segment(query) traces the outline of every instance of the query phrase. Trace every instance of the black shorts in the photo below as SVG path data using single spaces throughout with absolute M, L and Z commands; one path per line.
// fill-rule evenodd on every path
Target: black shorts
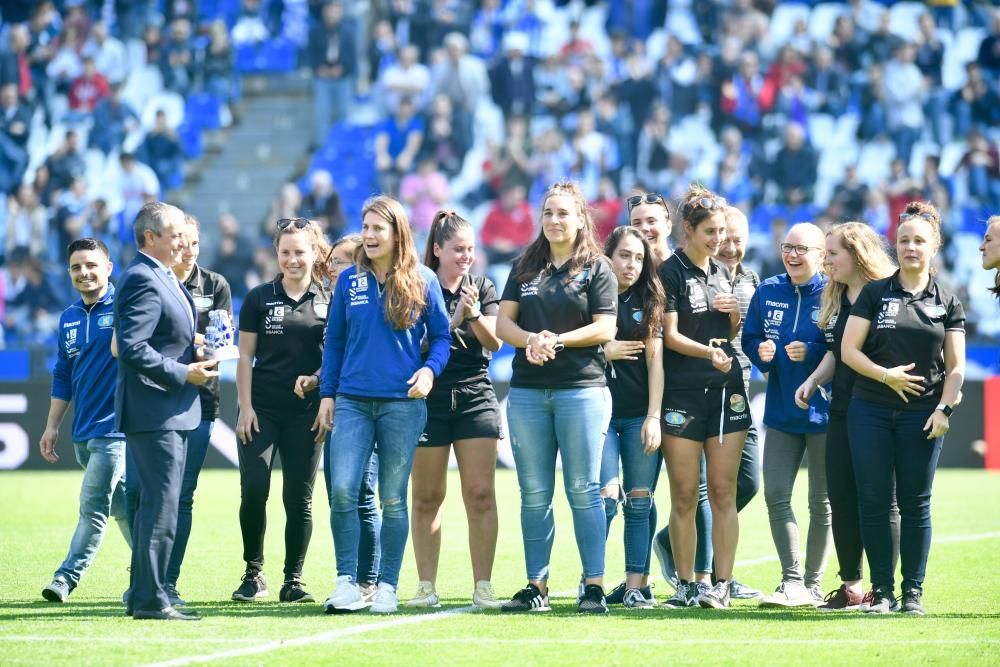
M 423 447 L 446 446 L 460 440 L 483 438 L 498 439 L 502 438 L 501 416 L 496 395 L 491 383 L 487 381 L 463 386 L 435 388 L 426 399 L 427 413 L 427 420 L 424 432 L 417 445 Z
M 664 434 L 676 437 L 702 442 L 710 438 L 749 429 L 752 422 L 748 398 L 744 386 L 732 386 L 724 388 L 686 389 L 665 390 L 663 400 L 663 413 L 662 426 Z

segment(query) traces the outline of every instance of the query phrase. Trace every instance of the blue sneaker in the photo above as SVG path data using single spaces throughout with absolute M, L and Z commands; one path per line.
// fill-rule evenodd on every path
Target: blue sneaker
M 655 535 L 652 544 L 653 550 L 659 562 L 662 578 L 676 591 L 678 584 L 678 579 L 670 545 L 668 528 L 667 526 Z

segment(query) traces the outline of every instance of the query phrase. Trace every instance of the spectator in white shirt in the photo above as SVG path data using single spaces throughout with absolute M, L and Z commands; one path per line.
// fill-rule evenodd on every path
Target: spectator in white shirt
M 924 123 L 923 103 L 926 92 L 926 85 L 923 75 L 914 62 L 914 47 L 907 43 L 899 45 L 895 50 L 893 59 L 886 64 L 884 72 L 883 88 L 886 101 L 887 120 L 890 133 L 896 146 L 897 155 L 908 166 L 914 144 L 919 139 Z
M 125 48 L 121 41 L 109 34 L 107 24 L 103 21 L 98 21 L 93 24 L 91 39 L 85 47 L 84 52 L 93 58 L 98 72 L 100 72 L 110 84 L 123 82 L 127 73 L 127 56 Z

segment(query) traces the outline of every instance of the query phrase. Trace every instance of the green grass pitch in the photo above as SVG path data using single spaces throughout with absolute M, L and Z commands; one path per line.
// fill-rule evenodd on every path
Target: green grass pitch
M 127 584 L 128 549 L 115 529 L 109 532 L 95 562 L 66 605 L 42 602 L 40 591 L 64 556 L 76 518 L 80 473 L 5 473 L 0 481 L 0 665 L 346 665 L 571 665 L 704 664 L 797 665 L 919 664 L 1000 665 L 1000 474 L 977 471 L 940 471 L 935 485 L 934 536 L 924 601 L 929 613 L 924 619 L 758 609 L 754 604 L 738 603 L 728 612 L 662 609 L 628 612 L 620 608 L 603 618 L 576 616 L 574 598 L 580 568 L 566 499 L 558 495 L 551 589 L 558 594 L 552 613 L 515 616 L 470 611 L 471 575 L 457 474 L 451 476 L 438 589 L 444 599 L 442 609 L 376 617 L 363 612 L 352 616 L 324 616 L 320 604 L 284 605 L 275 602 L 283 557 L 280 475 L 276 470 L 271 496 L 266 570 L 273 593 L 266 603 L 240 604 L 228 601 L 243 570 L 238 522 L 239 484 L 235 470 L 205 471 L 195 499 L 195 526 L 180 584 L 181 593 L 205 618 L 200 624 L 137 622 L 124 617 L 120 597 Z M 524 584 L 516 478 L 512 471 L 497 472 L 500 536 L 493 580 L 499 596 L 507 597 Z M 750 585 L 770 590 L 778 583 L 779 573 L 761 495 L 742 514 L 737 576 Z M 334 575 L 328 512 L 318 482 L 313 538 L 303 578 L 319 602 L 329 594 Z M 622 517 L 617 517 L 608 546 L 608 587 L 622 579 Z M 416 575 L 409 547 L 399 586 L 403 600 L 415 589 Z M 797 484 L 795 506 L 801 524 L 806 520 L 804 474 Z M 665 480 L 657 494 L 662 525 L 669 503 Z M 836 557 L 831 553 L 824 588 L 836 587 Z M 655 593 L 663 601 L 669 590 L 661 581 Z

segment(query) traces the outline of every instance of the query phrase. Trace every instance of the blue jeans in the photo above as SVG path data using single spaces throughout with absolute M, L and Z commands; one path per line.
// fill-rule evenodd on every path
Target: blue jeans
M 312 83 L 314 123 L 314 134 L 313 141 L 319 146 L 323 146 L 332 125 L 345 119 L 353 86 L 353 80 L 344 78 L 339 79 L 323 78 L 314 77 Z
M 610 408 L 610 399 L 604 387 L 545 389 L 512 388 L 508 396 L 507 414 L 512 446 L 521 494 L 521 523 L 528 581 L 547 580 L 555 530 L 552 508 L 557 453 L 561 454 L 564 487 L 572 511 L 577 545 L 586 579 L 604 575 L 606 530 L 605 516 L 600 491 L 601 452 Z
M 877 586 L 893 587 L 893 543 L 890 518 L 893 496 L 893 474 L 900 517 L 899 549 L 904 590 L 922 587 L 931 541 L 931 520 L 930 503 L 933 480 L 940 455 L 943 438 L 928 440 L 923 427 L 930 415 L 928 410 L 895 410 L 853 397 L 848 410 L 848 437 L 858 491 L 862 536 L 872 583 Z
M 379 533 L 382 525 L 375 494 L 379 468 L 378 463 L 377 444 L 376 451 L 372 456 L 363 477 L 362 484 L 358 499 L 358 511 L 361 532 L 358 553 L 358 583 L 376 583 L 378 578 L 380 555 Z M 324 475 L 327 491 L 327 498 L 330 502 L 330 458 L 324 455 Z M 326 450 L 329 451 L 329 437 Z
M 621 460 L 624 525 L 625 568 L 627 573 L 649 574 L 652 538 L 655 532 L 656 510 L 653 497 L 662 459 L 659 450 L 649 454 L 645 454 L 641 436 L 645 416 L 626 418 L 612 418 L 603 446 L 600 484 L 602 488 L 617 481 Z M 617 499 L 604 498 L 608 528 L 616 511 Z M 629 497 L 629 493 L 635 491 L 644 491 L 649 495 Z
M 167 571 L 167 583 L 176 586 L 192 528 L 193 498 L 198 482 L 198 478 L 206 457 L 215 420 L 203 420 L 197 429 L 189 432 L 187 443 L 187 455 L 184 467 L 178 513 L 178 521 L 174 544 Z
M 63 579 L 73 590 L 90 565 L 103 539 L 109 516 L 115 519 L 129 545 L 131 532 L 127 523 L 124 510 L 125 464 L 125 440 L 96 438 L 84 442 L 74 443 L 75 457 L 85 471 L 81 486 L 79 518 L 66 558 L 55 573 L 55 577 Z
M 409 478 L 417 443 L 426 423 L 426 403 L 422 400 L 361 400 L 340 396 L 336 399 L 334 428 L 326 454 L 330 461 L 331 528 L 333 533 L 338 577 L 346 575 L 358 582 L 358 557 L 361 536 L 358 501 L 366 471 L 370 469 L 372 455 L 377 441 L 379 449 L 378 482 L 382 508 L 381 547 L 378 581 L 396 586 L 409 530 L 407 499 Z

